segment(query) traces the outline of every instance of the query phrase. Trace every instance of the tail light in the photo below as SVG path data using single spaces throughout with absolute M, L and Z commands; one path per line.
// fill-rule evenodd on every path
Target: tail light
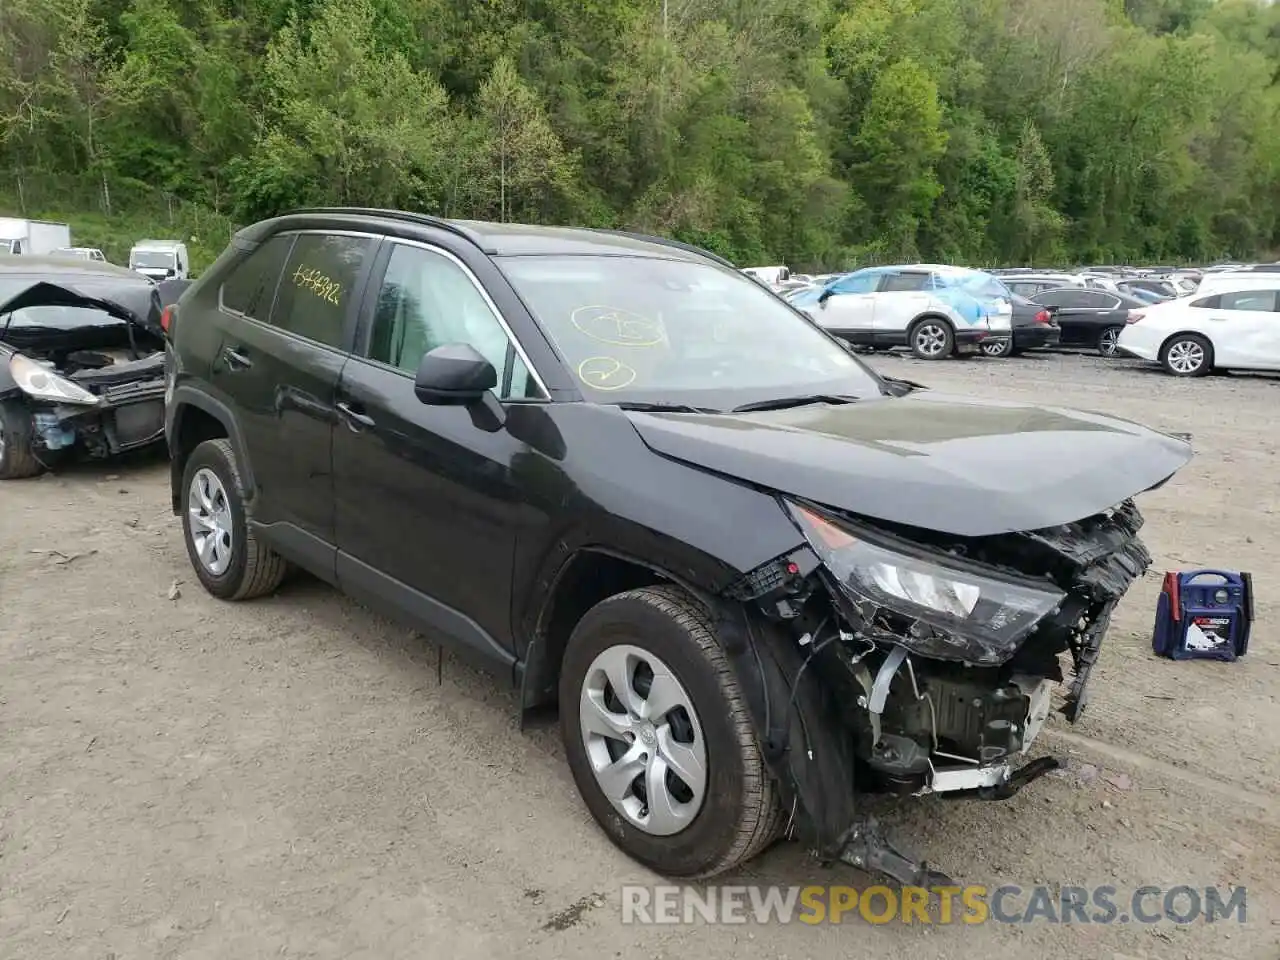
M 1034 319 L 1037 324 L 1051 324 L 1051 314 L 1046 310 L 1041 310 L 1036 314 Z
M 1144 312 L 1140 310 L 1129 310 L 1126 319 L 1126 323 L 1131 324 L 1138 322 L 1145 316 Z
M 175 312 L 175 305 L 170 304 L 163 309 L 160 319 L 160 325 L 163 332 L 167 335 L 171 334 L 172 325 Z

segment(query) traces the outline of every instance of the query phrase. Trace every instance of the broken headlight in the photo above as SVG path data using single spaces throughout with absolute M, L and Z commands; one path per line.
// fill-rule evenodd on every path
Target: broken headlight
M 47 401 L 91 405 L 97 404 L 99 398 L 92 393 L 33 360 L 20 354 L 14 354 L 9 361 L 10 373 L 18 387 L 30 397 Z
M 1042 618 L 1058 607 L 1066 595 L 1050 584 L 1007 578 L 998 573 L 975 570 L 954 559 L 906 545 L 894 546 L 868 538 L 863 532 L 838 523 L 802 506 L 788 503 L 791 514 L 842 589 L 868 621 L 874 620 L 880 607 L 913 623 L 900 634 L 901 645 L 923 656 L 992 666 L 1007 661 Z

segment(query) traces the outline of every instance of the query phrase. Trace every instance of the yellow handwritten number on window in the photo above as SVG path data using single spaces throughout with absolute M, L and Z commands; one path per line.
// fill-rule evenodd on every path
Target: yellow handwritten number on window
M 341 284 L 314 268 L 309 268 L 299 265 L 292 276 L 293 283 L 331 304 L 339 307 L 342 294 Z

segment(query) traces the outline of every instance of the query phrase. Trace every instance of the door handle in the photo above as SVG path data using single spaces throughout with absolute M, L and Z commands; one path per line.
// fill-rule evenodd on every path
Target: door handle
M 350 429 L 354 432 L 358 432 L 362 429 L 375 427 L 375 420 L 366 414 L 357 411 L 345 402 L 338 402 L 335 407 L 347 421 Z
M 1208 318 L 1214 322 L 1227 322 L 1229 318 L 1225 317 L 1217 316 Z
M 222 355 L 227 364 L 229 370 L 233 371 L 248 368 L 252 366 L 252 360 L 245 354 L 233 347 L 227 347 L 222 351 Z

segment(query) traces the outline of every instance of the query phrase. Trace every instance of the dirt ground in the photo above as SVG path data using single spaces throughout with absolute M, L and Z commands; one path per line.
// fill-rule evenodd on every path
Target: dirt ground
M 446 657 L 439 686 L 435 647 L 310 580 L 295 578 L 274 598 L 236 606 L 213 601 L 196 584 L 167 503 L 166 467 L 157 461 L 75 471 L 0 488 L 0 958 L 494 958 L 853 958 L 1167 958 L 1280 959 L 1280 798 L 1280 706 L 1277 702 L 1280 536 L 1280 380 L 1239 376 L 1182 382 L 1124 363 L 1077 355 L 927 364 L 888 356 L 875 364 L 940 389 L 1101 410 L 1193 436 L 1197 458 L 1166 487 L 1141 498 L 1156 567 L 1125 599 L 1103 652 L 1088 713 L 1074 729 L 1055 717 L 1043 743 L 1070 760 L 1065 775 L 1046 777 L 1008 803 L 917 802 L 887 819 L 936 865 L 969 883 L 998 884 L 1248 885 L 1246 924 L 875 926 L 853 915 L 840 925 L 638 926 L 621 923 L 620 884 L 659 882 L 608 844 L 576 796 L 554 728 L 519 732 L 513 696 Z M 1148 648 L 1160 570 L 1203 566 L 1249 569 L 1256 575 L 1258 623 L 1249 657 L 1235 665 L 1157 661 Z M 795 845 L 781 845 L 724 883 L 869 884 L 869 878 L 848 868 L 821 869 Z

